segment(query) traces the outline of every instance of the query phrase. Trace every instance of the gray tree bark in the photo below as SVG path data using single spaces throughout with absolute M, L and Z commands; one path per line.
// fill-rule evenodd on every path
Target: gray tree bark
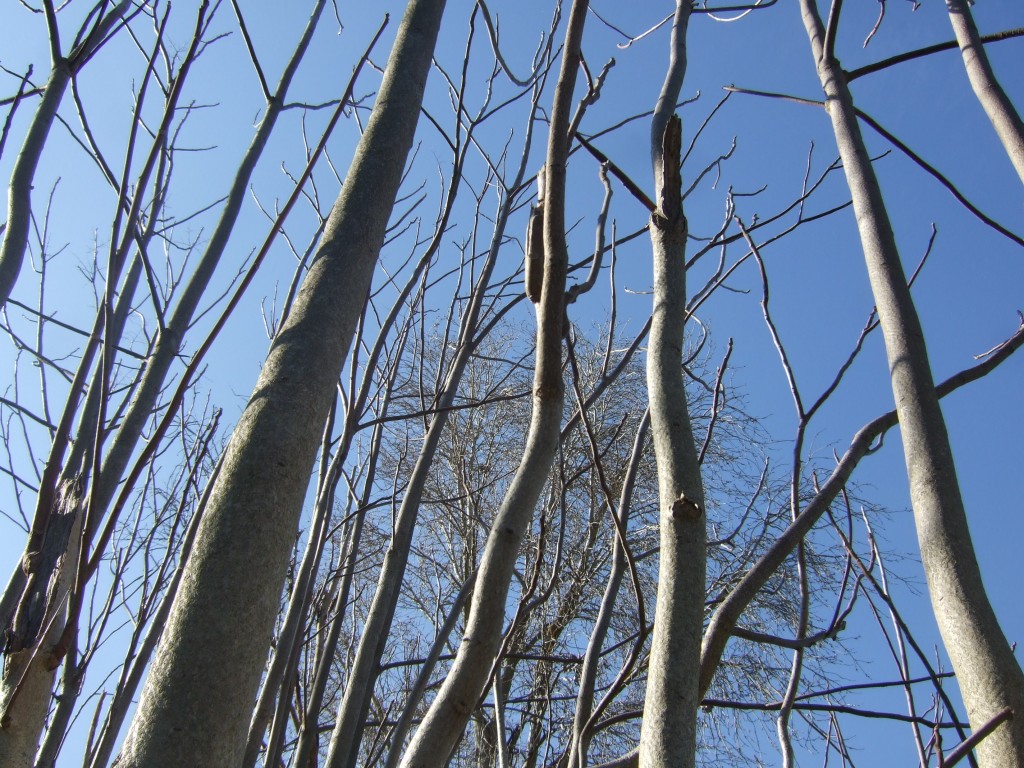
M 1024 123 L 995 77 L 967 0 L 946 0 L 948 13 L 972 88 L 990 120 L 1020 179 L 1024 184 Z
M 801 0 L 801 10 L 850 190 L 889 363 L 889 370 L 901 432 L 920 550 L 934 613 L 959 683 L 972 728 L 977 731 L 1005 707 L 1011 707 L 1016 717 L 999 727 L 978 746 L 979 764 L 992 768 L 1024 767 L 1024 676 L 999 625 L 984 588 L 959 487 L 954 459 L 930 368 L 923 332 L 915 309 L 881 193 L 859 127 L 845 76 L 834 56 L 814 0 Z
M 411 0 L 403 18 L 373 111 L 304 283 L 286 320 L 272 344 L 258 382 L 232 436 L 137 711 L 117 764 L 124 766 L 238 765 L 242 758 L 253 703 L 268 650 L 293 541 L 323 423 L 372 278 L 414 134 L 445 0 Z
M 532 416 L 522 459 L 493 523 L 481 559 L 464 635 L 450 672 L 422 721 L 401 762 L 402 768 L 445 767 L 487 685 L 501 642 L 509 584 L 521 544 L 557 452 L 564 399 L 564 383 L 562 377 L 562 343 L 565 321 L 565 290 L 568 259 L 564 218 L 566 177 L 572 97 L 580 63 L 582 35 L 589 3 L 585 0 L 574 0 L 568 21 L 562 63 L 554 95 L 544 178 L 544 273 L 540 300 L 537 306 L 537 334 Z
M 687 227 L 682 205 L 680 163 L 681 122 L 673 116 L 686 69 L 686 33 L 692 6 L 687 0 L 678 0 L 672 29 L 670 63 L 652 122 L 651 147 L 658 206 L 651 219 L 654 281 L 653 319 L 647 357 L 647 374 L 651 419 L 651 431 L 658 471 L 661 540 L 656 610 L 640 744 L 639 766 L 694 766 L 696 758 L 696 724 L 700 699 L 698 683 L 705 586 L 706 530 L 703 487 L 684 389 L 682 361 L 686 312 L 685 254 Z

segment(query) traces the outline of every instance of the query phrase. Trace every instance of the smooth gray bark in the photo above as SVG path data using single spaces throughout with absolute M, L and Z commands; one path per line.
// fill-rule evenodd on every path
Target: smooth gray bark
M 930 368 L 923 332 L 908 286 L 882 196 L 860 130 L 845 76 L 825 41 L 826 34 L 814 0 L 801 0 L 801 10 L 850 190 L 868 272 L 887 353 L 891 381 L 899 420 L 921 556 L 936 620 L 959 683 L 972 728 L 978 730 L 1007 706 L 1017 714 L 1012 720 L 996 729 L 978 748 L 979 763 L 990 768 L 1010 768 L 1024 765 L 1024 677 L 988 600 L 973 547 L 951 447 Z
M 362 311 L 415 130 L 445 1 L 411 0 L 403 18 L 375 105 L 314 259 L 286 321 L 275 338 L 254 391 L 230 441 L 141 700 L 117 765 L 128 766 L 237 765 L 242 759 L 251 712 L 270 642 L 297 525 L 321 432 L 357 322 Z
M 274 705 L 281 692 L 283 681 L 290 680 L 301 643 L 316 573 L 319 567 L 335 497 L 337 473 L 329 478 L 324 472 L 317 495 L 305 549 L 293 579 L 292 591 L 282 625 L 275 642 L 275 649 L 254 708 L 242 764 L 242 768 L 250 768 L 256 764 L 263 745 L 263 738 L 274 714 Z M 321 451 L 322 458 L 328 453 L 334 419 L 332 414 L 326 423 Z
M 1024 122 L 998 82 L 990 63 L 967 0 L 946 0 L 948 13 L 972 88 L 990 120 L 1020 179 L 1024 184 Z
M 659 574 L 656 609 L 638 761 L 642 768 L 667 765 L 694 766 L 696 758 L 696 725 L 700 700 L 698 684 L 705 587 L 706 528 L 703 484 L 687 406 L 682 367 L 686 305 L 685 255 L 687 227 L 682 205 L 680 163 L 681 123 L 671 116 L 680 93 L 686 66 L 686 33 L 692 6 L 687 0 L 678 0 L 672 29 L 670 63 L 652 122 L 651 148 L 658 208 L 652 215 L 650 231 L 653 251 L 654 290 L 652 324 L 647 356 L 647 374 L 651 419 L 651 433 L 658 469 L 660 537 Z
M 401 762 L 402 768 L 445 767 L 486 687 L 501 644 L 507 595 L 520 546 L 549 473 L 558 447 L 564 397 L 562 373 L 562 343 L 565 319 L 565 289 L 568 260 L 564 216 L 566 175 L 572 97 L 581 58 L 581 42 L 588 6 L 587 0 L 575 0 L 569 16 L 562 63 L 555 91 L 544 176 L 544 234 L 545 256 L 543 284 L 537 310 L 537 334 L 532 416 L 522 459 L 494 520 L 481 559 L 464 635 L 450 672 L 423 719 Z

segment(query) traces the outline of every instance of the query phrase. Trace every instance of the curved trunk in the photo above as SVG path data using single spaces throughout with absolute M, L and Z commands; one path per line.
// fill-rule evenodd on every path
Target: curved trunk
M 1024 766 L 1024 677 L 988 600 L 973 547 L 949 440 L 930 368 L 922 329 L 912 299 L 880 190 L 862 138 L 845 76 L 825 42 L 825 31 L 813 0 L 801 0 L 802 12 L 850 190 L 889 363 L 889 371 L 898 414 L 921 556 L 936 620 L 959 683 L 972 728 L 977 731 L 1007 706 L 1016 716 L 999 727 L 978 746 L 979 764 L 993 768 Z
M 562 375 L 562 342 L 565 320 L 565 288 L 568 260 L 564 219 L 566 165 L 568 156 L 571 103 L 581 56 L 580 48 L 588 4 L 587 0 L 575 0 L 569 17 L 563 59 L 554 97 L 544 178 L 544 237 L 545 255 L 542 288 L 537 310 L 537 344 L 532 416 L 523 457 L 494 520 L 481 560 L 465 632 L 452 668 L 425 716 L 401 762 L 402 768 L 445 767 L 487 685 L 501 643 L 509 585 L 520 547 L 558 449 L 564 394 Z

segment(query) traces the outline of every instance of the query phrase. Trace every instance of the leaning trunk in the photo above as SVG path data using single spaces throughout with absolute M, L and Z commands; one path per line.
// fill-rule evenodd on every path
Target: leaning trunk
M 491 527 L 480 565 L 463 639 L 448 676 L 425 715 L 401 763 L 402 768 L 445 767 L 487 685 L 501 643 L 506 600 L 519 549 L 557 452 L 564 397 L 562 374 L 562 342 L 565 320 L 565 288 L 568 259 L 564 220 L 566 167 L 569 147 L 569 125 L 572 97 L 580 61 L 580 48 L 588 1 L 574 0 L 568 24 L 563 59 L 552 110 L 543 195 L 544 261 L 541 291 L 537 308 L 537 346 L 533 396 L 533 411 L 523 457 Z
M 269 648 L 291 550 L 325 416 L 370 285 L 414 134 L 445 0 L 411 0 L 403 19 L 373 112 L 304 283 L 287 318 L 275 338 L 254 391 L 231 438 L 176 599 L 118 764 L 122 766 L 238 765 L 242 760 L 252 705 Z
M 1002 632 L 985 591 L 971 539 L 950 444 L 930 368 L 922 329 L 912 300 L 878 184 L 863 141 L 843 71 L 826 47 L 825 32 L 813 0 L 801 0 L 802 12 L 850 190 L 885 345 L 900 426 L 921 556 L 937 623 L 958 680 L 972 729 L 978 730 L 1008 706 L 1014 713 L 1013 719 L 997 728 L 978 746 L 979 763 L 990 768 L 1024 767 L 1024 676 Z
M 992 124 L 1020 179 L 1024 184 L 1024 123 L 997 80 L 993 71 L 973 17 L 968 0 L 946 0 L 948 13 L 972 88 Z

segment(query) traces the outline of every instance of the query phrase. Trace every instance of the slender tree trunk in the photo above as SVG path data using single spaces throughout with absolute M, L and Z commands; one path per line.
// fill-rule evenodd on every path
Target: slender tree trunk
M 654 278 L 653 319 L 647 358 L 647 371 L 652 436 L 658 471 L 661 540 L 656 610 L 641 735 L 639 761 L 641 766 L 694 766 L 696 758 L 696 724 L 700 699 L 698 684 L 705 587 L 706 531 L 703 488 L 686 400 L 682 364 L 686 310 L 685 256 L 687 226 L 682 207 L 680 161 L 681 121 L 671 116 L 678 100 L 686 66 L 686 33 L 692 6 L 687 0 L 678 0 L 672 33 L 670 63 L 652 122 L 651 148 L 658 205 L 651 222 Z
M 568 260 L 564 220 L 566 168 L 570 138 L 569 129 L 572 98 L 581 56 L 580 47 L 589 3 L 585 0 L 575 0 L 569 16 L 562 65 L 554 97 L 545 170 L 544 207 L 544 235 L 545 257 L 542 291 L 537 306 L 537 345 L 532 417 L 523 457 L 493 523 L 482 555 L 464 636 L 448 677 L 430 706 L 401 763 L 402 768 L 445 767 L 486 687 L 501 642 L 509 584 L 523 538 L 557 452 L 564 397 L 564 384 L 562 378 L 562 343 L 565 320 L 565 288 Z
M 993 125 L 998 136 L 1021 180 L 1024 184 L 1024 123 L 997 80 L 990 63 L 972 14 L 968 0 L 946 0 L 949 16 L 971 85 L 979 101 Z
M 802 12 L 850 190 L 885 345 L 901 433 L 922 560 L 936 619 L 960 686 L 972 728 L 978 730 L 1006 706 L 1015 712 L 1013 719 L 997 728 L 978 748 L 979 763 L 990 768 L 1024 767 L 1024 676 L 1001 629 L 985 591 L 971 539 L 950 444 L 930 368 L 922 329 L 912 300 L 880 190 L 863 141 L 844 74 L 825 41 L 826 34 L 814 0 L 801 0 Z
M 253 703 L 271 639 L 294 537 L 323 423 L 372 278 L 414 134 L 444 6 L 444 0 L 411 0 L 399 29 L 377 101 L 312 264 L 287 319 L 276 336 L 252 396 L 230 440 L 146 686 L 117 764 L 123 766 L 239 765 L 242 758 Z

